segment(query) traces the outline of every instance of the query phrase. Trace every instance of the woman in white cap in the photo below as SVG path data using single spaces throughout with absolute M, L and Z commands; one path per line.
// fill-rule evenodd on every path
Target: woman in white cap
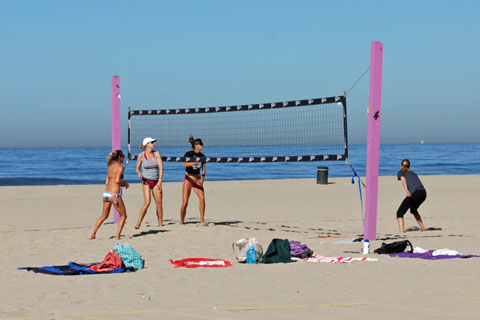
M 163 214 L 162 199 L 163 195 L 162 190 L 163 168 L 163 162 L 160 153 L 154 150 L 156 139 L 148 137 L 143 140 L 141 147 L 140 148 L 144 150 L 138 155 L 137 160 L 136 172 L 142 180 L 143 193 L 144 197 L 144 203 L 140 210 L 139 218 L 135 227 L 135 229 L 139 229 L 149 207 L 151 202 L 151 195 L 153 194 L 157 209 L 158 226 L 163 226 Z

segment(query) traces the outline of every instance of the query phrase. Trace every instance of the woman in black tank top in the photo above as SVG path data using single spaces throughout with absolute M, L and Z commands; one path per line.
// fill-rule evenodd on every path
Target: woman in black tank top
M 200 225 L 203 226 L 209 225 L 204 220 L 206 202 L 205 204 L 204 182 L 206 171 L 205 163 L 193 161 L 195 162 L 184 162 L 183 166 L 186 170 L 186 174 L 184 180 L 182 192 L 182 203 L 180 215 L 180 224 L 185 224 L 185 217 L 190 195 L 192 190 L 197 194 L 200 204 L 199 208 L 200 212 Z M 203 143 L 201 139 L 194 139 L 192 136 L 188 139 L 192 146 L 192 150 L 185 153 L 185 157 L 193 158 L 198 157 L 206 157 L 201 151 L 203 150 Z

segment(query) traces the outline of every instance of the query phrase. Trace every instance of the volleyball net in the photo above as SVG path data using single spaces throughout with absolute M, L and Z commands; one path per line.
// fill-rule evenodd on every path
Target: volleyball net
M 307 161 L 331 161 L 348 160 L 347 112 L 345 95 L 332 97 L 254 104 L 229 106 L 173 109 L 169 108 L 128 110 L 128 159 L 133 160 L 141 150 L 140 145 L 145 137 L 157 139 L 156 149 L 161 153 L 163 161 L 172 161 L 181 162 L 193 160 L 184 156 L 185 152 L 192 149 L 188 137 L 201 138 L 205 148 L 203 152 L 207 157 L 194 159 L 195 161 L 232 163 L 247 162 L 284 162 Z

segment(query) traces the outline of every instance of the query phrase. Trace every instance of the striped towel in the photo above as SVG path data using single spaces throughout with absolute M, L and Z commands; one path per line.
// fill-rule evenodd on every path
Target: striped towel
M 306 258 L 300 261 L 316 262 L 329 263 L 352 263 L 356 261 L 378 261 L 378 259 L 367 257 L 353 258 L 355 257 L 329 257 L 321 256 L 313 253 L 312 257 Z

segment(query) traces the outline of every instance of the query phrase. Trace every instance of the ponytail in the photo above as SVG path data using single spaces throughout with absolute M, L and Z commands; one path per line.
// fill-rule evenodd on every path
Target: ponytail
M 113 162 L 117 161 L 121 158 L 123 158 L 125 157 L 122 151 L 120 150 L 116 150 L 112 152 L 108 155 L 107 163 L 106 167 L 108 168 Z
M 202 139 L 198 138 L 196 139 L 195 140 L 193 136 L 190 136 L 189 139 L 190 144 L 192 145 L 192 149 L 196 148 L 195 147 L 195 145 L 200 144 L 198 145 L 203 145 Z

